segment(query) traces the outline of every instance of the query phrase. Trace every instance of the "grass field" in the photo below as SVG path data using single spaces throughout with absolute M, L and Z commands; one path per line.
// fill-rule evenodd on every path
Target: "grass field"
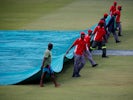
M 81 71 L 81 78 L 72 78 L 71 76 L 73 68 L 73 62 L 64 65 L 65 69 L 61 73 L 57 75 L 57 82 L 61 83 L 61 87 L 55 89 L 51 81 L 47 83 L 44 88 L 40 88 L 38 84 L 34 85 L 35 84 L 25 85 L 16 85 L 0 86 L 0 100 L 24 100 L 22 99 L 29 100 L 66 100 L 133 100 L 133 56 L 111 56 L 107 59 L 102 59 L 101 56 L 94 56 L 95 61 L 100 65 L 96 68 L 92 68 L 88 61 L 85 66 Z M 0 0 L 0 30 L 83 30 L 88 28 L 97 23 L 99 19 L 103 16 L 104 13 L 109 11 L 109 8 L 112 4 L 114 0 Z M 116 49 L 133 50 L 133 44 L 132 46 L 133 38 L 132 40 L 133 34 L 133 18 L 133 14 L 132 12 L 133 8 L 132 3 L 133 5 L 133 0 L 117 0 L 119 4 L 123 6 L 122 15 L 123 36 L 119 38 L 122 42 L 119 44 L 115 44 L 113 38 L 111 37 L 107 46 L 108 49 Z

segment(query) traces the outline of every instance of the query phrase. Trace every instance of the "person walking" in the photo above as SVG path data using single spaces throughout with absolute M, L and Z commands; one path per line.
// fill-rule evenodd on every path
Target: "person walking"
M 120 41 L 117 34 L 116 33 L 116 18 L 117 14 L 118 13 L 114 12 L 111 18 L 106 26 L 107 29 L 108 27 L 108 32 L 111 34 L 112 33 L 114 37 L 116 43 L 119 43 Z
M 45 86 L 43 84 L 44 79 L 46 76 L 46 74 L 49 74 L 51 79 L 53 82 L 56 88 L 57 87 L 61 85 L 56 82 L 54 73 L 52 69 L 51 70 L 51 66 L 52 52 L 51 51 L 53 47 L 53 45 L 54 44 L 50 43 L 49 42 L 48 47 L 45 52 L 43 61 L 41 67 L 42 72 L 40 82 L 40 87 L 41 87 Z
M 88 33 L 89 34 L 85 35 L 85 39 L 87 46 L 87 50 L 85 51 L 85 55 L 90 62 L 92 66 L 92 67 L 96 67 L 98 64 L 93 60 L 92 55 L 90 51 L 90 43 L 91 45 L 90 40 L 90 35 L 92 34 L 92 30 L 90 29 L 89 28 Z
M 103 18 L 99 19 L 104 21 L 104 26 L 106 33 L 105 37 L 106 39 L 107 40 L 103 40 L 107 43 L 108 41 L 109 33 L 107 29 L 106 28 L 107 23 L 106 25 L 106 19 L 108 16 L 107 12 L 106 14 L 105 12 Z
M 118 9 L 116 12 L 117 13 L 116 20 L 116 26 L 118 29 L 118 36 L 122 36 L 121 31 L 122 31 L 122 27 L 120 17 L 121 19 L 121 14 L 122 6 L 118 6 L 117 10 Z
M 104 23 L 106 23 L 102 20 L 100 20 L 97 27 L 95 28 L 93 34 L 96 34 L 94 36 L 94 40 L 91 47 L 92 50 L 96 50 L 94 49 L 98 46 L 100 46 L 102 50 L 102 56 L 103 58 L 107 58 L 108 56 L 106 54 L 106 47 L 104 39 L 106 39 L 105 36 L 106 32 L 104 28 Z
M 117 3 L 116 0 L 110 8 L 110 15 L 112 16 L 116 10 L 117 7 Z
M 66 52 L 65 57 L 67 55 L 72 48 L 76 46 L 75 50 L 74 51 L 74 66 L 73 73 L 72 77 L 78 77 L 82 76 L 79 74 L 81 69 L 83 68 L 85 64 L 85 60 L 84 53 L 86 50 L 86 42 L 84 41 L 85 35 L 85 33 L 83 32 L 80 33 L 80 38 L 76 39 L 74 42 Z

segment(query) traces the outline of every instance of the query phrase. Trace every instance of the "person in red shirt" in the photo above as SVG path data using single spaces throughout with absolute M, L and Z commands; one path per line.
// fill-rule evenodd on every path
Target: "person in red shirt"
M 107 15 L 109 14 L 105 13 L 103 18 L 100 19 L 103 20 L 104 20 L 105 24 L 104 22 L 104 26 L 106 33 L 106 40 L 108 39 L 109 35 L 109 33 L 106 28 L 106 18 L 109 16 Z M 106 42 L 108 41 L 104 41 Z
M 76 39 L 74 42 L 67 51 L 65 55 L 67 55 L 71 49 L 75 46 L 76 46 L 75 50 L 74 51 L 74 68 L 72 77 L 80 77 L 80 73 L 79 75 L 80 70 L 84 67 L 85 63 L 85 60 L 84 53 L 86 50 L 86 42 L 84 41 L 85 35 L 85 33 L 83 32 L 79 33 L 81 34 L 80 37 L 81 38 Z
M 117 3 L 116 0 L 110 8 L 110 14 L 112 17 L 113 14 L 116 10 Z
M 116 18 L 117 14 L 116 11 L 115 11 L 112 16 L 107 25 L 106 24 L 106 28 L 108 31 L 110 35 L 112 33 L 116 43 L 120 43 L 122 41 L 120 41 L 118 36 L 116 32 Z
M 116 12 L 117 13 L 116 20 L 116 26 L 118 29 L 118 36 L 123 36 L 121 34 L 122 28 L 120 19 L 121 15 L 122 6 L 118 6 L 117 10 L 118 9 Z
M 90 49 L 90 43 L 91 45 L 90 40 L 90 36 L 92 33 L 92 29 L 91 31 L 89 28 L 88 33 L 89 34 L 85 35 L 85 39 L 87 46 L 87 50 L 85 51 L 85 55 L 90 62 L 92 66 L 93 67 L 95 67 L 99 64 L 95 64 L 97 63 L 93 60 L 92 55 L 89 49 Z
M 93 34 L 95 34 L 92 45 L 91 49 L 93 50 L 98 46 L 100 46 L 102 49 L 102 57 L 106 57 L 105 58 L 109 56 L 106 56 L 106 47 L 104 39 L 107 39 L 105 38 L 106 32 L 104 27 L 104 23 L 106 23 L 102 20 L 100 20 L 97 27 L 95 28 Z

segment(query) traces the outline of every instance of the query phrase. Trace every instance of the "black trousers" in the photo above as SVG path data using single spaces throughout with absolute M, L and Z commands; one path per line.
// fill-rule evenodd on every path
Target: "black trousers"
M 97 41 L 93 41 L 91 48 L 91 50 L 95 50 L 97 46 L 98 47 L 101 48 L 102 52 L 102 57 L 105 57 L 106 55 L 106 45 L 104 41 L 99 42 Z

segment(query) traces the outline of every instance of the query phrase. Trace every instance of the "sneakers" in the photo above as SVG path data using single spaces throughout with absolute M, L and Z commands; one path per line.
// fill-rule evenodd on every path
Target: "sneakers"
M 102 56 L 102 58 L 108 58 L 108 56 Z
M 99 64 L 95 64 L 93 65 L 91 66 L 94 67 L 95 67 Z
M 120 43 L 119 39 L 118 41 L 117 39 L 116 43 Z
M 81 77 L 81 75 L 79 74 L 73 74 L 72 77 Z
M 122 36 L 120 33 L 118 36 Z

